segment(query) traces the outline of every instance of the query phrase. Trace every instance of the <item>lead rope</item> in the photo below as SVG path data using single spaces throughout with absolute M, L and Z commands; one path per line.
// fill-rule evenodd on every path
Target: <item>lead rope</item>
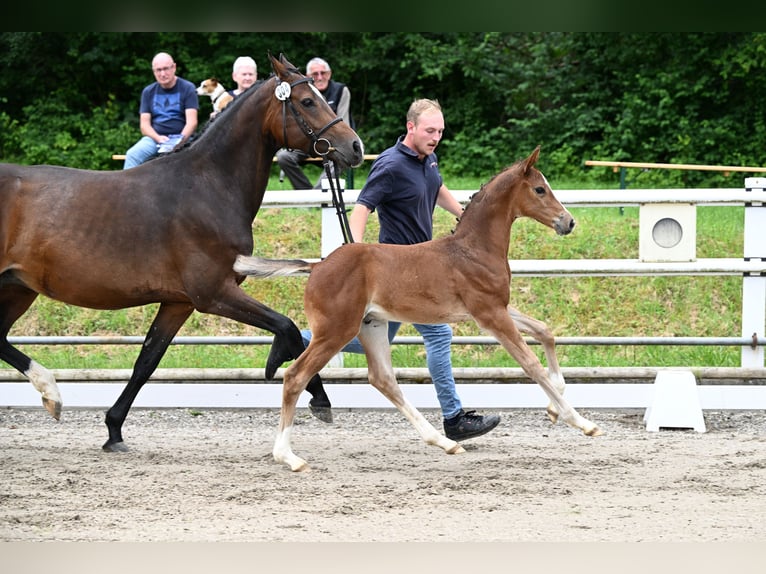
M 340 185 L 338 173 L 338 165 L 334 164 L 335 170 L 334 179 L 331 167 L 332 161 L 325 155 L 323 165 L 329 182 L 332 198 L 333 206 L 335 207 L 344 240 L 344 244 L 353 243 L 353 237 L 350 228 L 343 198 L 343 191 Z

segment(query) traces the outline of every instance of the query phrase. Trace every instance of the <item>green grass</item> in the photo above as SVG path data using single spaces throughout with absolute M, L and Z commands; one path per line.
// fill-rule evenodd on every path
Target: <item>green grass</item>
M 740 336 L 741 277 L 718 277 L 597 277 L 513 278 L 511 289 L 511 303 L 527 314 L 547 322 L 557 336 Z M 574 233 L 563 238 L 530 219 L 517 221 L 513 229 L 509 259 L 637 258 L 638 254 L 638 208 L 572 208 L 578 223 Z M 9 335 L 145 335 L 157 306 L 105 312 L 71 307 L 40 297 Z M 739 349 L 714 347 L 580 346 L 558 346 L 561 366 L 739 366 Z M 254 222 L 255 253 L 270 257 L 317 257 L 320 252 L 320 214 L 317 208 L 263 209 Z M 743 208 L 739 207 L 699 207 L 697 225 L 697 254 L 699 258 L 740 256 L 743 251 Z M 139 350 L 139 346 L 42 346 L 20 347 L 49 368 L 131 368 Z M 227 345 L 197 346 L 177 345 L 170 348 L 159 367 L 262 368 L 269 348 L 265 346 Z M 300 328 L 307 326 L 302 310 L 303 278 L 285 278 L 265 281 L 246 280 L 244 287 L 252 296 L 293 319 Z M 194 314 L 178 335 L 266 335 L 270 333 L 214 316 Z M 501 347 L 454 346 L 454 366 L 518 366 Z M 394 366 L 425 367 L 423 347 L 401 345 L 393 347 Z M 454 227 L 454 218 L 438 208 L 435 219 L 435 237 L 449 233 Z M 477 189 L 482 181 L 451 178 L 447 184 L 453 189 Z M 453 326 L 456 335 L 483 335 L 472 322 Z M 365 366 L 364 356 L 346 354 L 346 367 Z M 552 182 L 555 189 L 583 188 L 583 182 Z M 280 184 L 274 171 L 269 189 L 290 191 L 289 182 Z M 371 217 L 365 240 L 372 241 L 377 235 L 377 221 Z M 364 170 L 358 171 L 354 187 L 359 189 L 364 181 Z M 417 335 L 413 328 L 405 324 L 400 335 Z M 613 183 L 592 186 L 615 188 Z M 532 347 L 542 357 L 540 346 Z

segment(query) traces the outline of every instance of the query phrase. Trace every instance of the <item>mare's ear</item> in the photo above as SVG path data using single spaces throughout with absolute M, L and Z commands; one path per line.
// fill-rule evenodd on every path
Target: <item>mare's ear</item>
M 529 157 L 524 160 L 524 172 L 526 173 L 533 166 L 534 166 L 539 157 L 540 148 L 539 144 L 530 155 Z
M 278 70 L 279 62 L 272 54 L 269 50 L 268 55 L 268 57 L 270 61 L 272 68 L 272 69 L 277 76 L 279 76 Z

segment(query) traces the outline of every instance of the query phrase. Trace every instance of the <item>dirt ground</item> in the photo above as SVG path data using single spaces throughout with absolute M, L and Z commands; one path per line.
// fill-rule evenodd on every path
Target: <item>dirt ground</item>
M 336 410 L 334 424 L 326 425 L 300 410 L 292 448 L 312 465 L 309 472 L 295 474 L 272 460 L 271 449 L 278 418 L 278 410 L 243 410 L 133 409 L 123 430 L 129 453 L 110 454 L 100 449 L 107 436 L 102 410 L 68 410 L 57 423 L 41 409 L 0 409 L 0 542 L 72 541 L 385 542 L 555 542 L 766 541 L 766 413 L 759 411 L 705 411 L 708 433 L 677 429 L 646 432 L 642 410 L 580 410 L 605 430 L 605 436 L 590 438 L 567 426 L 550 424 L 542 410 L 502 410 L 502 423 L 490 434 L 463 443 L 467 452 L 453 456 L 423 443 L 403 416 L 393 410 Z M 424 411 L 429 420 L 440 426 L 438 411 Z

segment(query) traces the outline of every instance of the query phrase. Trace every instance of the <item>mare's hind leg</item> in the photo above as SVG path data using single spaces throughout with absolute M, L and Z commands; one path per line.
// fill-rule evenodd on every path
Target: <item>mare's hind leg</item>
M 290 319 L 250 297 L 234 283 L 229 288 L 221 291 L 216 298 L 203 307 L 198 307 L 199 311 L 223 316 L 249 325 L 268 330 L 274 334 L 274 341 L 266 364 L 265 375 L 267 379 L 272 379 L 278 367 L 284 362 L 299 357 L 305 348 L 299 329 Z M 332 422 L 331 404 L 318 374 L 314 374 L 306 388 L 312 396 L 309 405 L 312 414 L 324 422 Z
M 108 429 L 109 438 L 102 448 L 106 451 L 113 452 L 127 451 L 122 435 L 122 426 L 133 403 L 140 390 L 155 370 L 175 335 L 193 311 L 193 306 L 186 304 L 174 304 L 162 303 L 159 308 L 158 312 L 147 334 L 136 362 L 130 379 L 127 385 L 112 407 L 106 412 L 105 423 Z
M 404 396 L 395 377 L 392 365 L 390 344 L 388 338 L 388 322 L 369 318 L 365 318 L 359 333 L 359 338 L 365 350 L 368 363 L 368 372 L 369 382 L 385 396 L 407 418 L 427 444 L 438 446 L 450 455 L 465 452 L 461 445 L 440 433 Z
M 47 369 L 14 347 L 8 342 L 7 337 L 10 328 L 28 309 L 37 297 L 37 293 L 19 284 L 2 283 L 8 279 L 0 277 L 0 341 L 0 359 L 6 362 L 27 377 L 35 388 L 41 394 L 43 407 L 57 420 L 61 418 L 62 402 L 61 396 L 53 374 Z
M 523 339 L 510 315 L 505 308 L 493 314 L 483 314 L 481 317 L 474 315 L 478 325 L 492 334 L 514 358 L 520 365 L 526 374 L 541 387 L 548 397 L 562 420 L 571 426 L 579 429 L 588 436 L 596 436 L 603 433 L 596 424 L 583 417 L 568 403 L 551 382 L 542 364 Z
M 545 354 L 548 367 L 548 372 L 550 381 L 559 394 L 563 395 L 565 391 L 565 380 L 559 364 L 555 350 L 555 339 L 552 333 L 548 327 L 544 322 L 532 318 L 509 306 L 508 310 L 518 329 L 523 333 L 530 335 L 542 345 Z M 550 419 L 553 423 L 557 422 L 559 414 L 554 403 L 550 402 L 547 408 L 547 412 Z

